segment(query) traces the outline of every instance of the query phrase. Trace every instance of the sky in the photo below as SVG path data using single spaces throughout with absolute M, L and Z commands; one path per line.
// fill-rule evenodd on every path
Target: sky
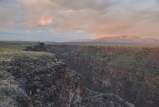
M 159 29 L 158 31 L 159 25 L 159 0 L 0 0 L 0 40 L 12 40 L 35 41 L 72 41 L 80 39 L 93 39 L 105 36 L 114 36 L 127 35 L 143 37 L 150 37 L 159 39 Z

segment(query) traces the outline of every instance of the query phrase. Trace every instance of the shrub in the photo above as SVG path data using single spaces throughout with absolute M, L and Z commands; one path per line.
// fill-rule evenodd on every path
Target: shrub
M 3 96 L 10 95 L 10 89 L 7 85 L 6 87 L 1 87 L 0 90 L 0 95 L 5 95 Z
M 7 98 L 5 97 L 0 97 L 1 102 L 6 102 L 7 100 Z
M 156 75 L 154 76 L 159 76 L 159 72 L 158 72 L 154 74 Z
M 3 66 L 7 65 L 5 64 L 7 63 L 3 60 L 1 64 Z
M 0 71 L 3 69 L 1 65 L 0 67 Z
M 106 91 L 108 92 L 103 93 L 102 97 L 106 100 L 110 97 L 110 92 Z
M 0 71 L 0 79 L 4 78 L 5 76 L 4 72 Z

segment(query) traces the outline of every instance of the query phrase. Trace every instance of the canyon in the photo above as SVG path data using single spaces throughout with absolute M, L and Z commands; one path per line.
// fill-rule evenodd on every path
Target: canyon
M 56 54 L 63 62 L 67 64 L 70 69 L 74 70 L 81 75 L 84 84 L 87 88 L 96 92 L 102 93 L 107 92 L 115 94 L 119 96 L 125 100 L 131 103 L 136 107 L 158 107 L 159 103 L 159 82 L 158 84 L 159 78 L 159 46 L 153 46 L 147 47 L 149 46 L 125 45 L 89 45 L 59 44 L 54 45 L 47 45 L 47 51 Z
M 43 43 L 23 42 L 0 42 L 0 51 L 1 49 L 0 58 L 1 63 L 0 66 L 0 106 L 3 107 L 122 107 L 133 107 L 135 106 L 118 95 L 107 90 L 103 92 L 94 90 L 95 84 L 92 89 L 88 87 L 88 85 L 80 72 L 70 69 L 60 58 L 56 57 L 60 54 L 51 53 L 53 49 Z M 92 84 L 90 80 L 90 86 L 92 86 L 93 82 Z

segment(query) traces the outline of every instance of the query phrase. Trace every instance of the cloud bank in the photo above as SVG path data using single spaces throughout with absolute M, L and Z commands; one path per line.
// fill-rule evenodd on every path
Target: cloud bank
M 120 0 L 0 0 L 0 29 L 16 29 L 37 30 L 41 30 L 45 29 L 49 30 L 53 30 L 56 32 L 71 32 L 81 30 L 89 34 L 95 35 L 98 37 L 102 36 L 131 35 L 144 36 L 155 37 L 159 37 L 159 30 L 157 29 L 159 26 L 159 4 L 158 0 Z

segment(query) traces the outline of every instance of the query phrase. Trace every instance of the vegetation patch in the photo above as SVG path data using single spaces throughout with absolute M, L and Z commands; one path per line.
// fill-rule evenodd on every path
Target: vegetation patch
M 102 94 L 102 96 L 105 100 L 109 99 L 110 95 L 111 95 L 109 91 L 106 91 L 106 92 Z

